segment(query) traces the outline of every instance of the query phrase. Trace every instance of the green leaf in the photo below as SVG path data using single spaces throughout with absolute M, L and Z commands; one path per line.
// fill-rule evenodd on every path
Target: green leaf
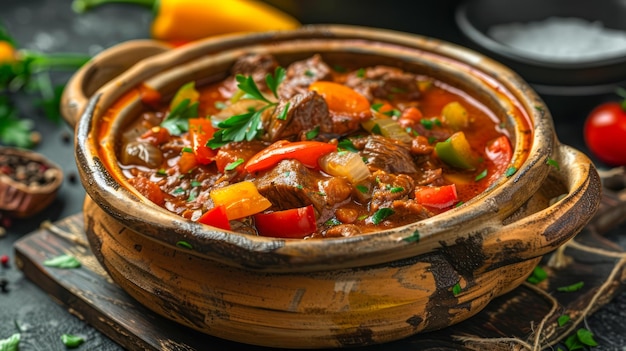
M 517 172 L 517 168 L 512 166 L 508 168 L 507 169 L 505 172 L 506 177 L 510 177 L 516 173 Z
M 34 145 L 31 136 L 33 126 L 33 122 L 28 119 L 19 119 L 13 115 L 5 116 L 0 116 L 0 141 L 5 144 L 25 148 L 30 148 Z
M 553 167 L 557 170 L 560 170 L 560 167 L 557 161 L 553 159 L 549 159 L 545 162 L 549 165 Z
M 169 113 L 163 121 L 160 126 L 167 129 L 171 135 L 180 135 L 183 133 L 188 131 L 189 127 L 188 119 L 200 116 L 198 110 L 199 106 L 199 102 L 190 103 L 190 99 L 184 99 L 172 110 Z
M 462 291 L 462 289 L 459 282 L 457 282 L 452 288 L 452 292 L 455 296 L 461 293 Z
M 372 216 L 371 219 L 374 224 L 378 224 L 380 223 L 386 218 L 390 216 L 396 212 L 393 209 L 389 208 L 381 208 L 375 212 Z
M 317 137 L 319 134 L 320 127 L 318 126 L 315 127 L 315 128 L 305 133 L 305 136 L 307 140 L 311 140 Z
M 178 241 L 176 244 L 176 246 L 187 249 L 193 249 L 193 246 L 189 243 L 185 241 Z
M 226 165 L 224 169 L 227 171 L 231 171 L 235 169 L 244 162 L 244 159 L 240 158 Z
M 539 266 L 536 266 L 533 271 L 531 275 L 527 278 L 527 281 L 532 284 L 538 284 L 546 279 L 547 279 L 548 275 L 544 269 Z
M 326 221 L 324 224 L 328 226 L 334 226 L 342 224 L 337 218 L 333 217 Z
M 259 100 L 264 101 L 268 103 L 273 103 L 265 97 L 260 91 L 253 79 L 252 76 L 244 76 L 239 74 L 235 77 L 238 84 L 238 88 L 245 92 L 248 97 Z M 267 76 L 266 79 L 267 81 Z
M 487 176 L 488 172 L 488 170 L 486 169 L 484 170 L 479 174 L 475 177 L 475 181 L 479 181 Z
M 403 241 L 410 242 L 419 242 L 420 238 L 420 234 L 418 230 L 415 230 L 410 236 L 403 238 Z
M 594 338 L 594 336 L 592 332 L 584 328 L 579 328 L 581 329 L 578 329 L 576 334 L 581 343 L 588 346 L 596 346 L 598 345 Z
M 572 292 L 580 290 L 584 285 L 584 282 L 581 281 L 567 286 L 558 287 L 557 290 L 557 291 L 562 292 Z
M 557 322 L 560 327 L 564 326 L 566 323 L 570 321 L 570 316 L 565 314 L 558 317 Z
M 21 334 L 17 333 L 9 337 L 10 338 L 2 339 L 0 341 L 0 351 L 18 351 L 19 349 L 19 345 L 21 338 Z
M 267 75 L 266 77 L 266 81 L 267 85 L 270 89 L 275 97 L 278 98 L 278 96 L 277 89 L 280 83 L 284 80 L 286 73 L 285 69 L 284 68 L 279 66 L 275 70 L 274 75 Z
M 85 340 L 81 337 L 70 334 L 63 334 L 62 336 L 61 334 L 61 339 L 64 345 L 68 348 L 76 348 L 82 344 L 83 344 Z
M 340 140 L 338 143 L 338 148 L 352 152 L 358 152 L 358 150 L 350 139 L 345 138 L 345 139 Z
M 579 340 L 577 335 L 573 334 L 566 338 L 565 342 L 564 343 L 568 350 L 571 351 L 577 350 L 584 349 L 585 345 Z
M 45 266 L 63 269 L 72 269 L 81 267 L 81 264 L 76 257 L 68 254 L 64 254 L 59 256 L 49 259 L 43 262 L 44 267 Z

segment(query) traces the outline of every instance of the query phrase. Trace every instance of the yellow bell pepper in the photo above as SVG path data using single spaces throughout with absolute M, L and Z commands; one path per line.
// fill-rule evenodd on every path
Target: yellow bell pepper
M 155 39 L 174 42 L 186 42 L 200 39 L 214 35 L 238 32 L 254 32 L 293 29 L 299 27 L 300 23 L 290 15 L 270 5 L 260 1 L 246 0 L 74 0 L 72 7 L 76 12 L 81 13 L 91 8 L 109 3 L 122 3 L 133 4 L 151 7 L 155 14 L 151 29 L 151 36 Z
M 12 44 L 6 41 L 0 41 L 0 64 L 9 64 L 13 63 L 17 61 L 16 52 L 16 51 Z
M 246 217 L 263 211 L 271 206 L 271 202 L 260 194 L 254 184 L 249 181 L 244 181 L 232 184 L 224 187 L 211 190 L 209 194 L 215 206 L 224 206 L 228 219 L 231 220 Z

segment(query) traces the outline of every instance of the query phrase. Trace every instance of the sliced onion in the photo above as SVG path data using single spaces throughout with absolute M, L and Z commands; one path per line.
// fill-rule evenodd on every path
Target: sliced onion
M 367 166 L 359 154 L 347 151 L 339 151 L 335 152 L 332 152 L 320 158 L 319 163 L 321 169 L 325 172 L 333 176 L 339 176 L 344 177 L 353 184 L 356 184 L 368 178 L 371 174 Z
M 362 127 L 371 133 L 378 133 L 385 137 L 400 141 L 406 143 L 412 143 L 412 137 L 405 131 L 401 125 L 394 120 L 390 118 L 372 118 L 372 119 L 362 122 Z

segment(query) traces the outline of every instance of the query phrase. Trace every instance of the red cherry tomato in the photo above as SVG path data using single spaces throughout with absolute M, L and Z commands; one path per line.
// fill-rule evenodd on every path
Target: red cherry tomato
M 584 139 L 586 144 L 589 149 L 597 159 L 611 166 L 621 166 L 626 165 L 626 110 L 624 105 L 617 102 L 607 102 L 598 106 L 590 112 L 585 122 L 584 129 Z

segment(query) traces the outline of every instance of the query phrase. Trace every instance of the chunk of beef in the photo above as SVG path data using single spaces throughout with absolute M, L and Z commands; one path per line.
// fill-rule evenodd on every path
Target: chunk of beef
M 229 95 L 233 93 L 237 90 L 237 86 L 236 75 L 250 76 L 261 90 L 267 90 L 267 86 L 265 78 L 268 74 L 273 74 L 275 70 L 279 65 L 275 58 L 271 55 L 267 54 L 251 53 L 238 58 L 230 69 L 231 76 L 225 81 L 224 86 L 227 91 L 225 93 Z
M 323 176 L 308 169 L 300 162 L 296 160 L 283 160 L 275 167 L 256 178 L 254 182 L 259 192 L 272 203 L 271 210 L 282 210 L 313 205 L 320 221 L 328 219 L 332 214 L 334 206 L 348 198 L 352 191 L 351 186 L 340 178 L 333 179 Z
M 308 59 L 294 62 L 287 67 L 285 78 L 278 89 L 278 93 L 281 98 L 289 98 L 299 93 L 302 93 L 308 91 L 308 86 L 315 81 L 326 80 L 332 80 L 331 68 L 325 63 L 320 55 L 316 54 Z
M 332 130 L 332 121 L 329 115 L 328 107 L 322 96 L 313 91 L 307 91 L 305 92 L 296 94 L 287 100 L 281 99 L 275 111 L 264 120 L 264 128 L 267 132 L 265 139 L 272 142 L 283 139 L 297 140 L 302 139 L 307 132 L 319 127 L 319 133 L 330 133 Z
M 402 199 L 408 199 L 409 195 L 413 193 L 415 188 L 415 181 L 411 176 L 404 174 L 390 174 L 380 170 L 373 173 L 373 176 L 376 180 L 376 184 L 372 192 L 370 211 L 375 211 L 380 207 L 388 207 L 391 202 Z
M 377 135 L 371 135 L 362 140 L 360 140 L 358 144 L 364 143 L 361 154 L 367 161 L 368 167 L 372 170 L 380 169 L 388 173 L 392 173 L 396 174 L 401 173 L 410 174 L 418 172 L 418 168 L 413 160 L 409 147 L 399 142 L 395 142 L 394 140 Z
M 384 66 L 376 66 L 350 73 L 347 77 L 346 84 L 363 95 L 371 101 L 375 98 L 379 98 L 386 99 L 393 95 L 400 95 L 406 99 L 417 99 L 421 96 L 417 82 L 417 77 L 413 74 L 394 67 Z

